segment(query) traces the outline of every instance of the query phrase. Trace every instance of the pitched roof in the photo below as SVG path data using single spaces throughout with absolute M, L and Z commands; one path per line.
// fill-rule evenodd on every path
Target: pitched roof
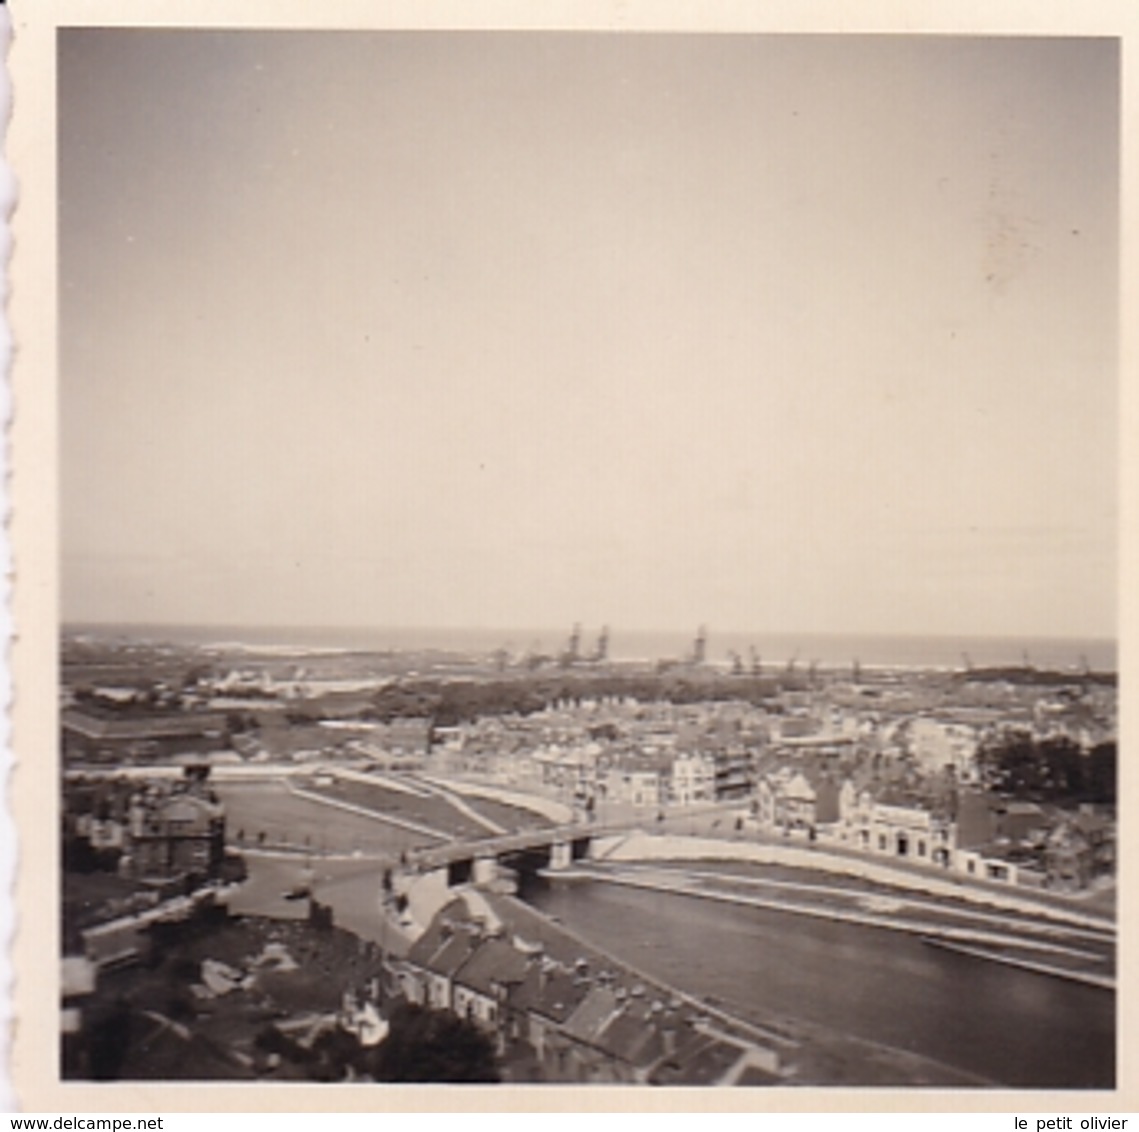
M 496 984 L 504 986 L 523 983 L 529 966 L 525 956 L 509 944 L 497 939 L 487 939 L 481 943 L 456 975 L 456 982 L 483 994 L 491 995 Z
M 133 1013 L 129 1038 L 122 1052 L 122 1062 L 117 1070 L 123 1079 L 178 1080 L 249 1080 L 255 1076 L 253 1070 L 240 1064 L 218 1044 L 180 1024 L 146 1012 Z
M 161 800 L 157 806 L 166 821 L 189 822 L 203 818 L 208 819 L 224 815 L 224 809 L 220 803 L 214 803 L 206 799 L 187 793 L 177 793 Z
M 614 1017 L 599 1036 L 598 1045 L 606 1052 L 635 1067 L 646 1068 L 658 1061 L 665 1053 L 663 1028 L 677 1029 L 681 1025 L 680 1020 L 674 1017 L 656 1024 L 642 1003 L 641 1007 L 629 1006 Z
M 1043 816 L 1043 811 L 1039 805 L 1033 802 L 1013 800 L 1007 803 L 1004 808 L 1007 815 L 1026 816 Z
M 471 931 L 461 928 L 455 931 L 431 957 L 426 966 L 433 972 L 452 979 L 467 961 L 478 944 L 477 938 Z
M 465 916 L 465 905 L 459 898 L 448 904 L 438 912 L 422 935 L 413 943 L 407 954 L 407 960 L 419 966 L 427 966 L 428 962 L 454 934 L 456 923 L 461 922 Z
M 742 1047 L 713 1036 L 689 1031 L 675 1053 L 666 1058 L 652 1073 L 650 1080 L 653 1084 L 666 1085 L 710 1085 L 719 1082 L 739 1060 L 743 1053 Z
M 565 1023 L 589 992 L 589 983 L 575 978 L 561 966 L 543 969 L 541 963 L 531 964 L 525 980 L 511 991 L 511 1002 L 517 1007 L 540 1015 L 560 1024 Z
M 899 783 L 890 783 L 885 785 L 879 790 L 875 792 L 876 801 L 880 804 L 900 808 L 929 812 L 932 808 L 930 802 L 922 793 L 915 789 Z
M 593 986 L 565 1024 L 565 1031 L 577 1040 L 592 1043 L 619 1009 L 618 999 L 612 990 L 604 986 Z

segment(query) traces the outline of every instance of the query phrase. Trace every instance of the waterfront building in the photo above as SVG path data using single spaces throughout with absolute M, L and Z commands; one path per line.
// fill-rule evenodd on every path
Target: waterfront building
M 512 989 L 524 981 L 528 968 L 527 956 L 508 943 L 496 938 L 487 938 L 480 943 L 462 966 L 458 968 L 453 978 L 453 1013 L 474 1023 L 494 1037 L 501 1053 L 505 1043 L 504 1032 L 501 1025 L 507 999 Z
M 838 793 L 838 839 L 864 852 L 912 860 L 917 863 L 948 867 L 952 862 L 956 845 L 956 834 L 951 816 L 941 811 L 932 800 L 896 784 L 875 782 L 874 778 L 863 775 L 846 779 Z
M 950 864 L 954 849 L 952 824 L 942 815 L 936 814 L 929 803 L 901 792 L 888 790 L 873 806 L 870 834 L 871 850 L 877 853 L 912 860 L 920 864 L 934 864 L 946 867 Z
M 1115 866 L 1115 841 L 1112 823 L 1092 810 L 1083 808 L 1078 814 L 1065 816 L 1049 833 L 1044 852 L 1046 874 L 1049 886 L 1062 891 L 1074 891 L 1086 888 L 1096 877 L 1113 874 Z
M 785 767 L 761 777 L 757 784 L 753 811 L 761 827 L 787 834 L 800 834 L 813 838 L 823 833 L 828 836 L 840 817 L 839 788 L 827 773 Z
M 778 1054 L 711 1024 L 709 1019 L 668 992 L 623 972 L 602 968 L 593 959 L 559 960 L 546 953 L 544 944 L 529 943 L 473 920 L 462 898 L 441 909 L 404 960 L 390 960 L 387 967 L 394 976 L 393 986 L 406 1000 L 445 1010 L 474 1023 L 494 1040 L 500 1056 L 519 1055 L 537 1064 L 544 1081 L 572 1083 L 734 1083 L 748 1067 L 778 1076 Z
M 754 789 L 755 779 L 752 753 L 737 743 L 716 751 L 714 755 L 714 796 L 717 801 L 725 801 L 745 799 L 751 795 Z
M 125 874 L 146 879 L 169 879 L 180 876 L 212 877 L 219 874 L 225 855 L 225 810 L 217 800 L 203 794 L 184 790 L 169 794 L 152 788 L 133 797 L 128 812 L 127 830 L 120 867 Z
M 626 751 L 615 752 L 605 774 L 603 796 L 607 801 L 629 805 L 639 809 L 659 809 L 668 803 L 674 761 L 670 752 Z
M 672 762 L 671 769 L 669 791 L 671 801 L 676 805 L 685 806 L 713 801 L 715 797 L 716 769 L 714 758 L 702 753 L 680 753 Z
M 408 988 L 408 1000 L 439 1010 L 451 1010 L 454 1002 L 453 989 L 455 976 L 464 963 L 471 957 L 478 943 L 479 935 L 474 925 L 468 922 L 455 923 L 449 916 L 440 914 L 413 945 L 401 970 L 414 981 Z

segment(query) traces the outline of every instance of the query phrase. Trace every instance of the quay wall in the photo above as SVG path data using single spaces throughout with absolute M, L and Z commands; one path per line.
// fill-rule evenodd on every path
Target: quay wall
M 612 861 L 706 861 L 725 860 L 817 870 L 854 877 L 930 895 L 967 900 L 973 903 L 1050 918 L 1082 926 L 1102 928 L 1106 922 L 1103 917 L 1017 895 L 1016 891 L 976 886 L 959 877 L 950 880 L 932 872 L 928 875 L 891 868 L 880 861 L 830 853 L 823 848 L 756 842 L 733 841 L 685 836 L 648 834 L 637 831 L 607 849 L 603 858 Z

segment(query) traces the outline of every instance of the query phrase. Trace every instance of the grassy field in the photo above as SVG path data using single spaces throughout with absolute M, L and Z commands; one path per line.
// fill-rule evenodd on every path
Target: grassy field
M 232 844 L 255 848 L 261 841 L 267 845 L 289 845 L 319 853 L 361 853 L 397 855 L 408 849 L 437 843 L 437 839 L 385 822 L 324 805 L 316 801 L 295 796 L 279 783 L 233 784 L 219 784 L 218 792 L 226 806 L 228 839 Z
M 308 779 L 300 783 L 306 791 L 362 807 L 379 814 L 414 823 L 439 831 L 441 835 L 462 839 L 487 837 L 490 833 L 487 828 L 464 814 L 445 799 L 431 794 L 418 794 L 352 779 L 334 781 L 328 784 L 317 785 Z

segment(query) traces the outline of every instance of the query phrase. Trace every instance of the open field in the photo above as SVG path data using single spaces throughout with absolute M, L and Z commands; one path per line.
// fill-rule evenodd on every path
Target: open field
M 226 806 L 228 836 L 231 843 L 256 846 L 264 833 L 264 844 L 288 845 L 318 853 L 364 853 L 396 856 L 409 849 L 437 843 L 438 839 L 372 818 L 345 811 L 294 795 L 281 783 L 272 782 L 251 784 L 219 783 L 217 790 Z
M 552 828 L 554 823 L 540 813 L 491 798 L 467 794 L 462 794 L 462 800 L 469 808 L 504 828 L 507 832 L 515 832 L 527 829 L 543 828 Z
M 465 814 L 444 798 L 410 782 L 407 790 L 391 788 L 379 783 L 367 783 L 354 778 L 317 782 L 306 780 L 297 783 L 307 792 L 362 808 L 377 814 L 439 831 L 440 837 L 453 837 L 458 839 L 481 838 L 492 834 L 492 830 Z

